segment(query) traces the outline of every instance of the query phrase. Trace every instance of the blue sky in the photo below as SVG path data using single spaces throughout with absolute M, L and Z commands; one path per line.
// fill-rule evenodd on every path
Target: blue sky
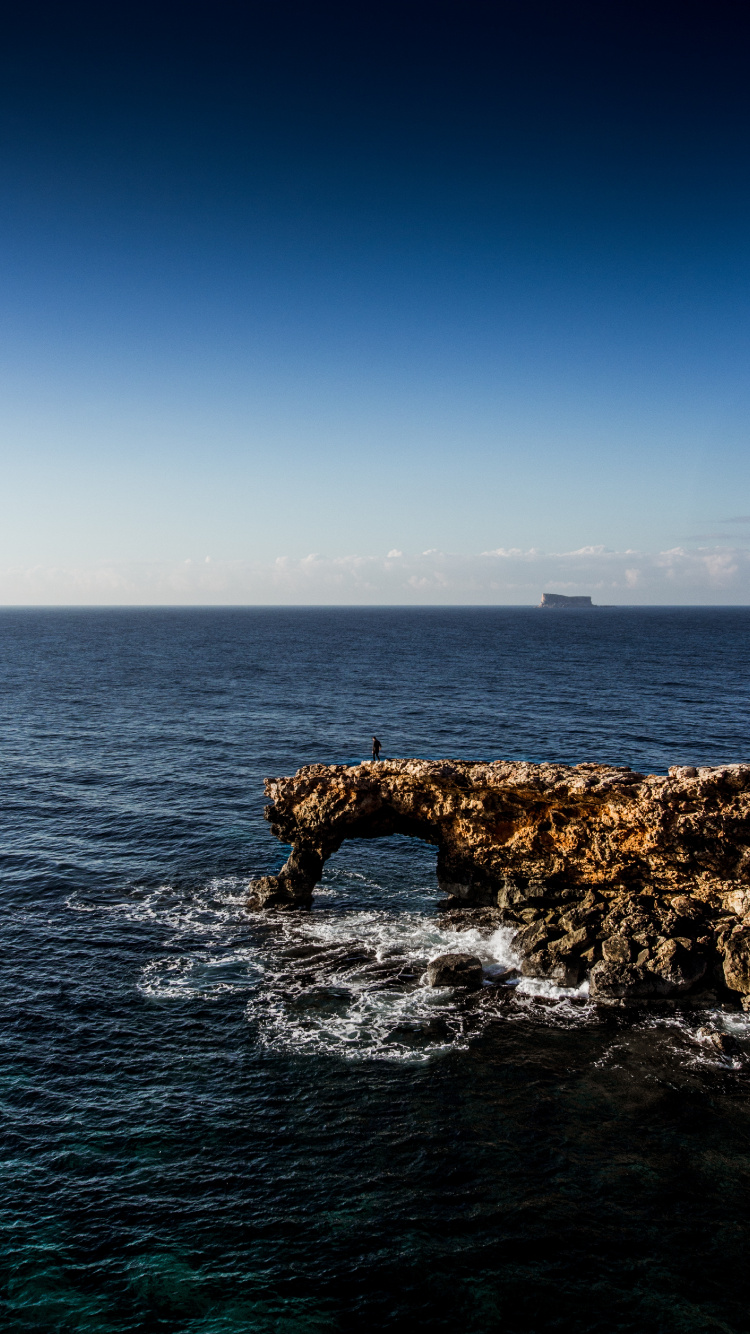
M 0 423 L 3 485 L 0 497 L 0 601 L 536 601 L 543 588 L 598 593 L 606 601 L 748 602 L 749 471 L 748 430 L 748 94 L 738 7 L 721 5 L 385 4 L 373 8 L 281 3 L 130 7 L 126 15 L 38 6 L 6 22 L 0 103 Z

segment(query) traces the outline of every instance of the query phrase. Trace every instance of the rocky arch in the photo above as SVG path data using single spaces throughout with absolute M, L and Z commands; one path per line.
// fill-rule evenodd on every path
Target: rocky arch
M 292 842 L 292 851 L 278 875 L 265 877 L 251 882 L 250 906 L 254 908 L 294 908 L 310 906 L 315 886 L 321 881 L 325 864 L 347 840 L 376 840 L 398 835 L 422 841 L 438 850 L 438 886 L 449 894 L 458 888 L 448 877 L 450 873 L 440 828 L 423 820 L 417 820 L 384 805 L 378 811 L 332 821 L 325 830 L 311 838 L 308 832 L 281 826 L 277 821 L 277 813 L 274 808 L 267 808 L 267 818 L 272 821 L 273 832 L 284 842 Z
M 587 763 L 578 766 L 393 760 L 351 766 L 308 765 L 291 777 L 266 779 L 265 788 L 271 800 L 264 813 L 276 838 L 293 849 L 280 873 L 251 882 L 255 907 L 307 905 L 328 859 L 346 839 L 370 839 L 399 834 L 424 840 L 438 848 L 438 879 L 442 891 L 468 905 L 492 903 L 512 908 L 511 884 L 583 892 L 590 887 L 639 890 L 648 885 L 657 892 L 693 890 L 697 881 L 750 887 L 750 766 L 737 765 L 714 769 L 673 769 L 668 776 L 643 776 L 628 769 Z
M 351 766 L 306 766 L 291 777 L 265 780 L 270 803 L 264 812 L 275 835 L 292 850 L 280 873 L 252 881 L 248 906 L 254 909 L 300 908 L 309 905 L 326 861 L 346 839 L 369 839 L 401 834 L 437 846 L 438 885 L 456 906 L 491 905 L 500 918 L 518 926 L 517 940 L 529 971 L 568 980 L 591 973 L 592 990 L 603 999 L 658 997 L 692 989 L 706 976 L 750 998 L 750 765 L 671 769 L 667 776 L 637 774 L 627 768 L 584 763 L 579 766 L 391 760 Z

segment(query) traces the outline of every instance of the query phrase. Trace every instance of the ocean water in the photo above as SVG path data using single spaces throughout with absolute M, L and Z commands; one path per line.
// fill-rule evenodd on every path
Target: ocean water
M 750 609 L 617 609 L 565 613 L 490 609 L 7 610 L 0 613 L 0 723 L 2 739 L 2 1191 L 0 1195 L 1 1329 L 12 1331 L 156 1331 L 209 1334 L 392 1330 L 691 1334 L 750 1330 L 750 1032 L 740 1011 L 657 1015 L 598 1011 L 584 995 L 531 984 L 464 997 L 423 986 L 425 962 L 446 947 L 476 949 L 490 968 L 513 960 L 512 933 L 447 929 L 438 919 L 434 848 L 403 838 L 346 844 L 331 862 L 310 913 L 252 918 L 243 909 L 247 880 L 278 869 L 286 854 L 264 823 L 262 779 L 310 763 L 365 759 L 373 730 L 390 756 L 612 761 L 659 773 L 674 763 L 721 763 L 750 757 Z M 723 1032 L 736 1039 L 728 1055 L 712 1039 Z

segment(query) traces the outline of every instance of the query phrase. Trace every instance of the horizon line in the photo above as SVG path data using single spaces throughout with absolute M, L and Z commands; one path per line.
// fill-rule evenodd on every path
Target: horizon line
M 591 610 L 696 610 L 700 609 L 731 610 L 750 609 L 750 603 L 625 603 L 593 604 L 589 607 L 543 606 L 539 603 L 271 603 L 243 603 L 16 603 L 0 604 L 0 611 L 114 611 L 137 610 L 145 611 L 168 610 L 182 611 L 199 610 L 218 611 L 231 609 L 238 610 L 407 610 L 531 610 L 587 612 Z

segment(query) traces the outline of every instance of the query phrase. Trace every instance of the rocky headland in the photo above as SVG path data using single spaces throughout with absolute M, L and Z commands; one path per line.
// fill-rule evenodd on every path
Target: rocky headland
M 402 760 L 345 765 L 309 765 L 290 777 L 266 779 L 266 816 L 276 837 L 293 849 L 280 873 L 251 882 L 249 905 L 253 910 L 308 907 L 326 861 L 348 839 L 402 834 L 422 839 L 437 847 L 437 882 L 447 897 L 443 911 L 512 925 L 523 972 L 573 987 L 588 977 L 592 999 L 609 1003 L 732 1000 L 750 1005 L 750 765 L 671 768 L 667 776 L 643 775 L 623 766 Z

